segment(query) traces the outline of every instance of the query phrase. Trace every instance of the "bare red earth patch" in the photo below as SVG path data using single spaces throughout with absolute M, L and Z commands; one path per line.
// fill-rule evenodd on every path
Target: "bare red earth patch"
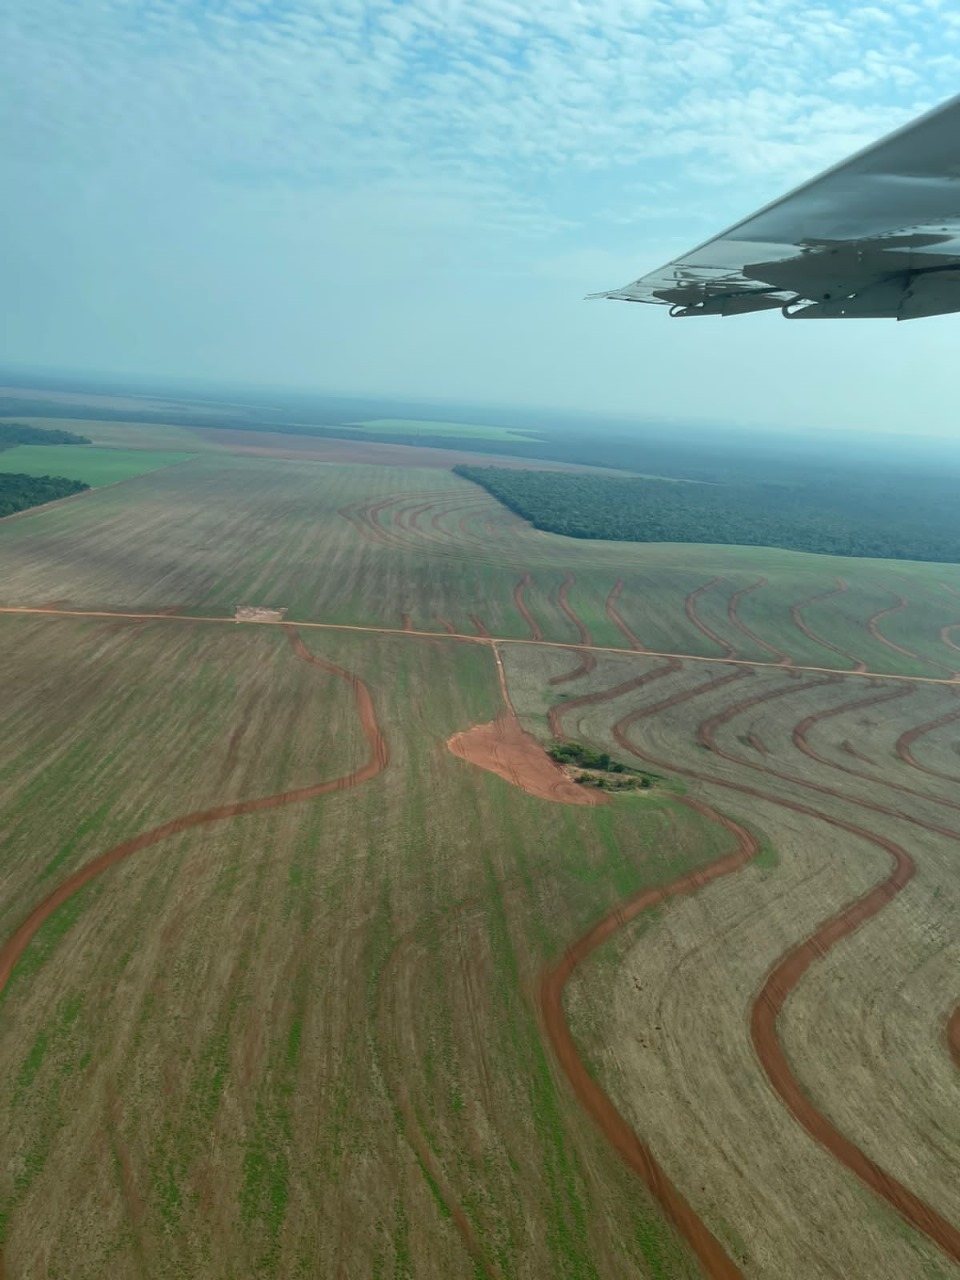
M 549 757 L 534 737 L 526 732 L 514 715 L 504 715 L 491 722 L 454 735 L 447 742 L 448 749 L 459 758 L 495 774 L 527 792 L 540 798 L 568 804 L 585 805 L 604 803 L 607 798 L 602 792 L 582 787 L 572 781 Z

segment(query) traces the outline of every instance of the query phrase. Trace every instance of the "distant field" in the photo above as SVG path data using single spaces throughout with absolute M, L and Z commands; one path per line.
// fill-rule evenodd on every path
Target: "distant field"
M 439 421 L 396 419 L 378 419 L 350 425 L 354 425 L 378 433 L 416 435 L 453 437 L 513 440 L 528 440 L 541 438 L 541 433 L 522 431 L 509 428 Z
M 194 455 L 181 452 L 107 449 L 93 446 L 69 445 L 39 446 L 23 445 L 0 453 L 0 471 L 30 475 L 54 475 L 79 480 L 94 487 L 110 484 L 188 460 Z
M 99 421 L 91 419 L 48 418 L 17 415 L 13 420 L 45 429 L 62 429 L 74 431 L 89 438 L 95 446 L 108 448 L 167 451 L 173 449 L 193 453 L 210 451 L 214 448 L 198 434 L 181 426 L 126 422 Z

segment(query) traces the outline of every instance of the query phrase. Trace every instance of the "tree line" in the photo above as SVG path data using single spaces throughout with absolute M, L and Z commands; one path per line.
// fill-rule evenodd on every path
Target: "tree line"
M 0 517 L 8 516 L 22 510 L 56 500 L 89 489 L 89 484 L 61 477 L 42 476 L 38 477 L 14 473 L 0 473 Z
M 455 473 L 482 486 L 498 500 L 539 529 L 576 538 L 639 542 L 705 543 L 762 546 L 831 555 L 960 563 L 960 505 L 956 501 L 956 480 L 884 473 L 800 474 L 796 483 L 733 482 L 708 483 L 579 473 L 468 466 L 456 466 Z

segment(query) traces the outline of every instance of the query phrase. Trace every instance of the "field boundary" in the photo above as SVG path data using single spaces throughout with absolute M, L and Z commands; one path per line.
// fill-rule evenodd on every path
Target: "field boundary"
M 665 651 L 625 649 L 613 646 L 585 645 L 578 643 L 442 631 L 429 631 L 368 625 L 294 620 L 288 618 L 283 620 L 262 620 L 245 625 L 269 626 L 291 625 L 297 628 L 366 634 L 463 641 L 485 645 L 532 645 L 571 651 L 609 653 L 636 658 L 664 658 L 684 661 L 784 671 L 785 663 Z M 34 606 L 0 606 L 0 616 L 43 616 L 67 618 L 170 622 L 239 625 L 234 617 L 146 612 L 53 609 Z M 960 676 L 945 678 L 866 670 L 852 670 L 792 663 L 791 670 L 858 678 L 936 685 L 960 688 Z

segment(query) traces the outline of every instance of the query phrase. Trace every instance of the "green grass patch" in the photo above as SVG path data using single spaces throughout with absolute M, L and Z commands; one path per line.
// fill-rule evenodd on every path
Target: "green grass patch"
M 36 476 L 59 476 L 81 481 L 93 487 L 110 484 L 188 460 L 192 457 L 191 453 L 142 450 L 118 450 L 88 446 L 47 446 L 25 445 L 0 452 L 0 472 Z

